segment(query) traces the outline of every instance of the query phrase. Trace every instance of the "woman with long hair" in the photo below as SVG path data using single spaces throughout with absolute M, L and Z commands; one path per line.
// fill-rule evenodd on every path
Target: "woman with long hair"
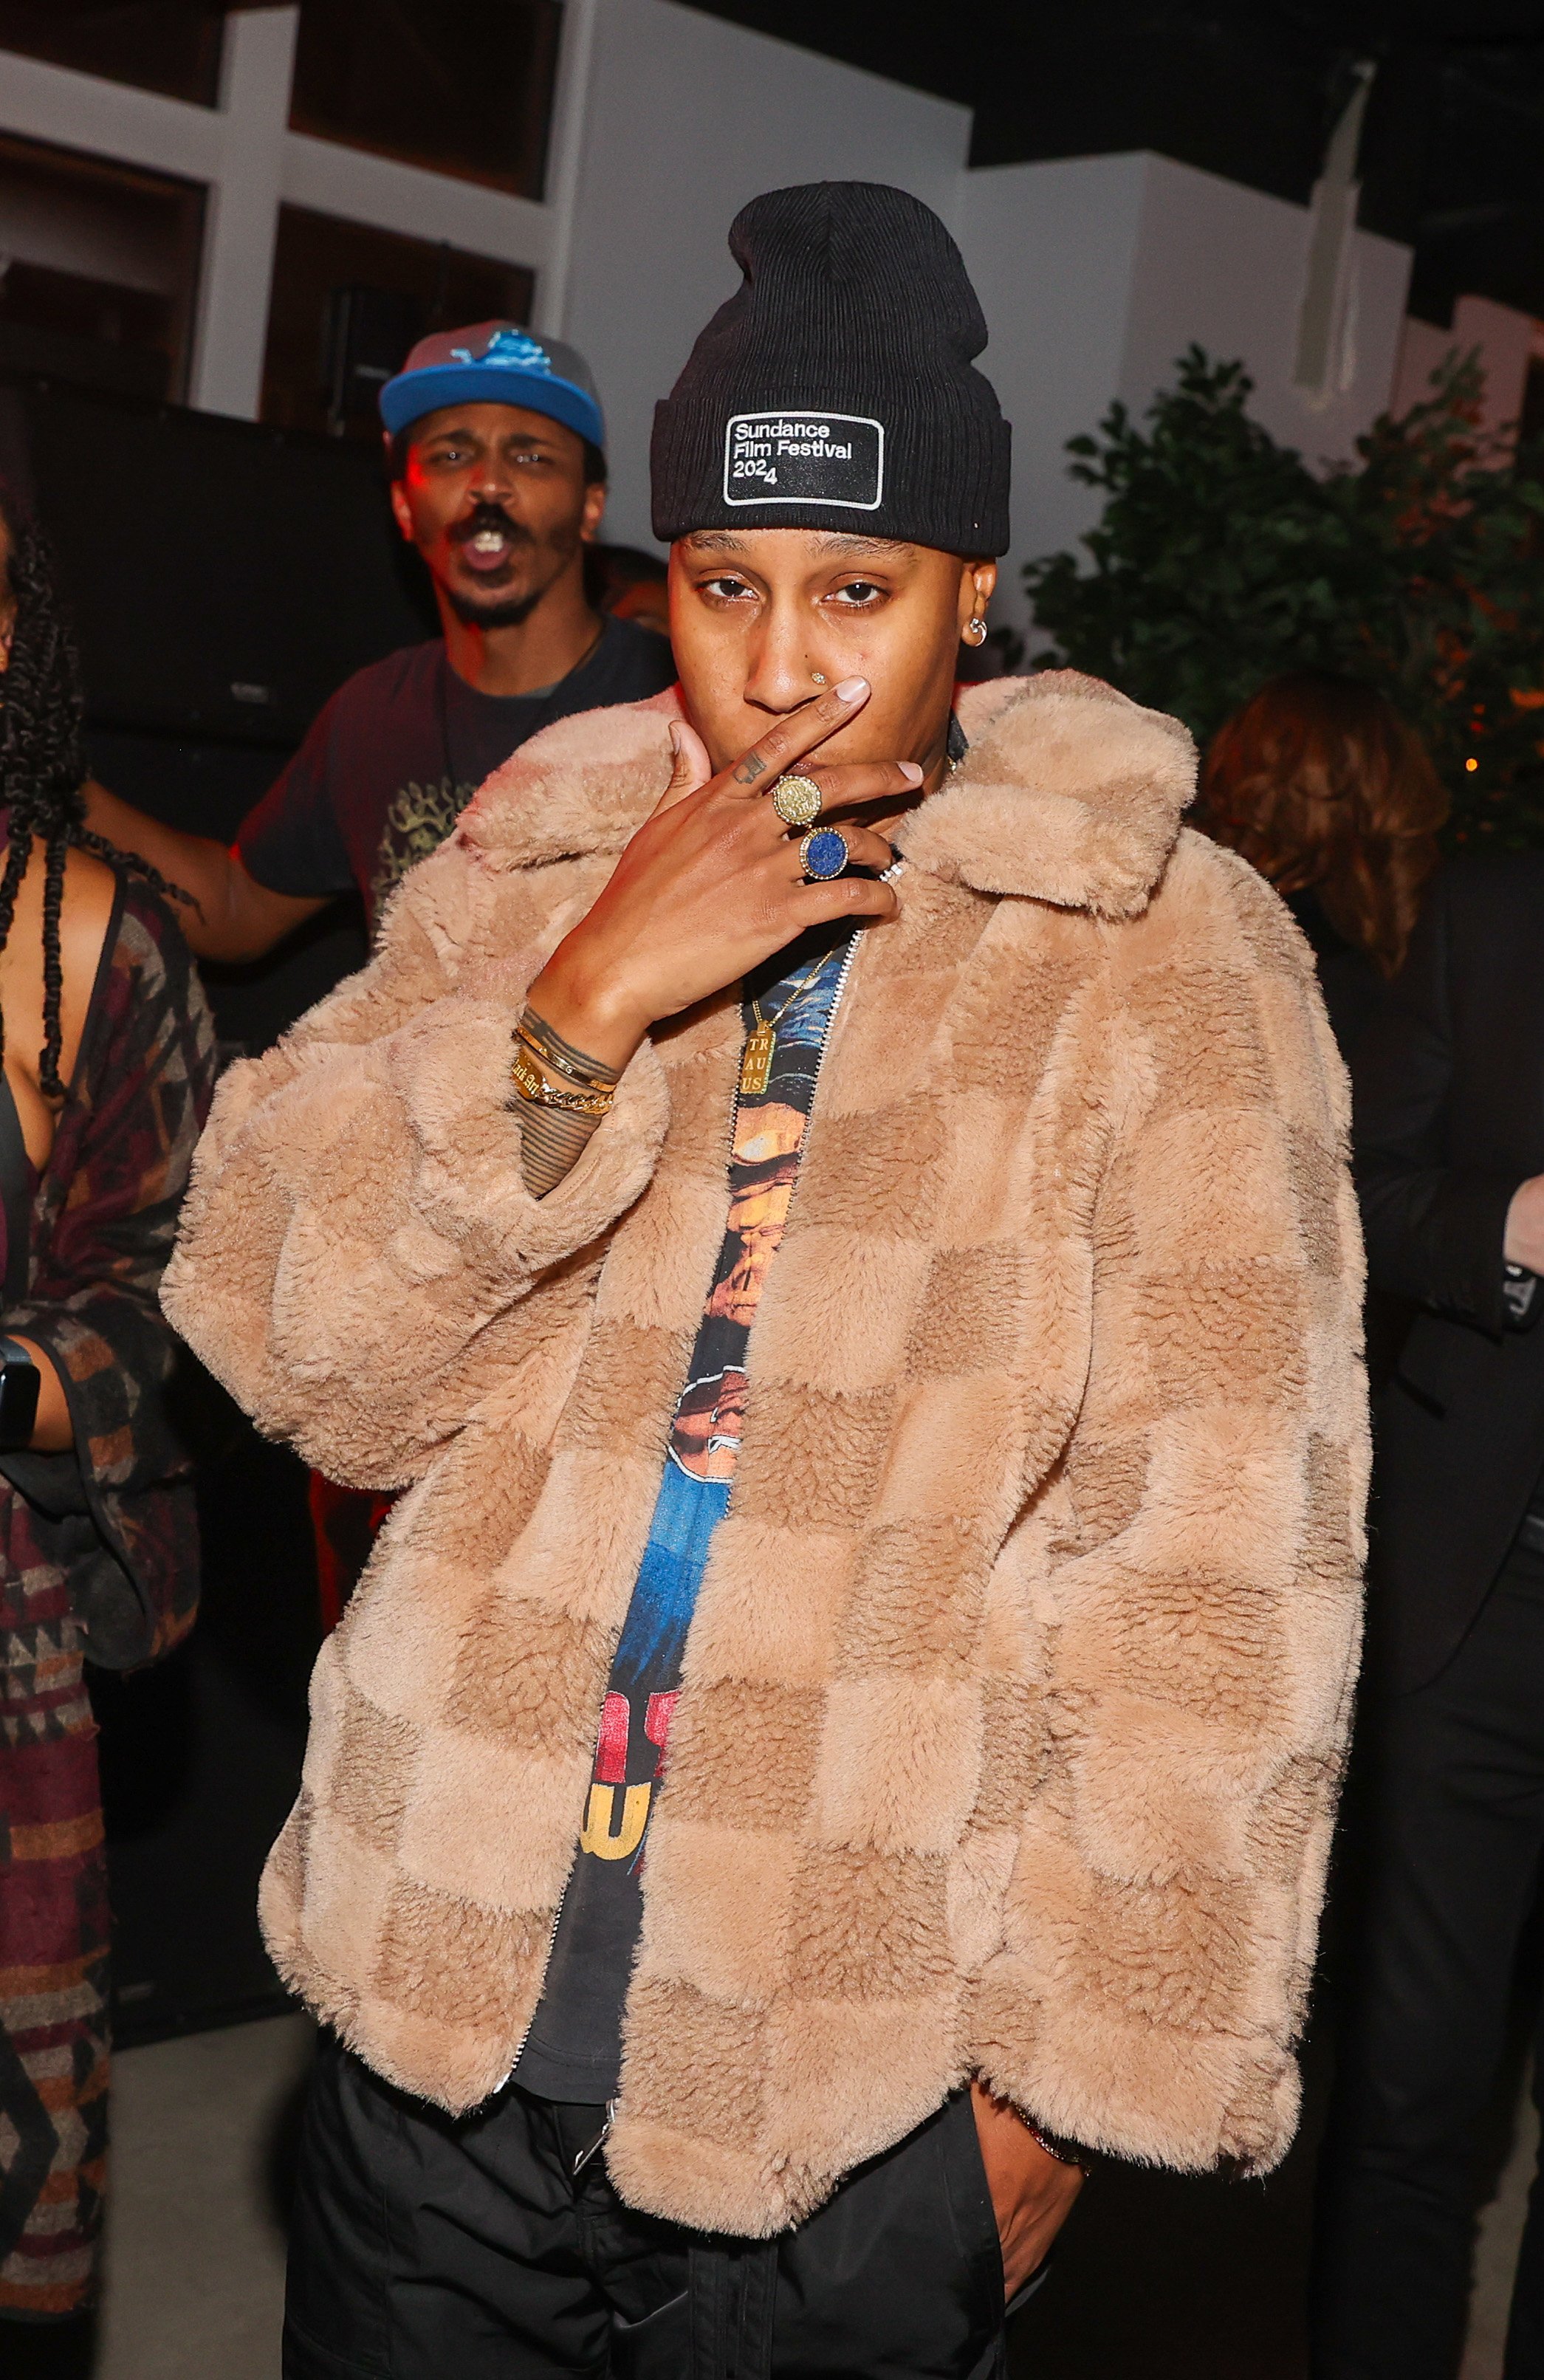
M 55 2347 L 19 2325 L 67 2323 L 91 2304 L 104 2173 L 108 1916 L 95 1739 L 82 1662 L 133 1667 L 166 1650 L 190 1625 L 197 1588 L 197 1546 L 187 1462 L 165 1411 L 175 1343 L 158 1311 L 158 1283 L 213 1077 L 213 1038 L 202 996 L 157 880 L 84 827 L 82 704 L 77 662 L 40 531 L 0 488 L 0 2369 L 28 2370 L 29 2339 L 58 2368 Z
M 1417 735 L 1378 691 L 1350 677 L 1302 670 L 1270 680 L 1214 736 L 1204 763 L 1196 823 L 1252 862 L 1284 898 L 1313 945 L 1332 1027 L 1347 1056 L 1404 958 L 1427 880 L 1438 862 L 1437 832 L 1448 815 L 1449 798 Z

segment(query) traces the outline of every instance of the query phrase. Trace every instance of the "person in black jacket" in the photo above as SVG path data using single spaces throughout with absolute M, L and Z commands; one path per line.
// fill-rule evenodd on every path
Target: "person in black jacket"
M 1519 1937 L 1535 1897 L 1544 1830 L 1544 1335 L 1536 1328 L 1544 1274 L 1544 855 L 1466 860 L 1438 877 L 1388 1005 L 1361 1038 L 1354 1065 L 1357 1165 L 1371 1284 L 1419 1306 L 1378 1413 L 1367 1736 L 1369 1881 L 1320 2180 L 1312 2309 L 1314 2380 L 1454 2380 L 1462 2352 L 1477 2197 L 1476 2136 L 1499 2070 Z M 1505 2380 L 1544 2374 L 1544 2218 L 1538 2182 L 1514 2292 Z

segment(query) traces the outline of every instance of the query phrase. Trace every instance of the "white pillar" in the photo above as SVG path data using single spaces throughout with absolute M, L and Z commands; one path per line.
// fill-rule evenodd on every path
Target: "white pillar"
M 564 336 L 569 304 L 574 227 L 582 169 L 586 126 L 591 85 L 599 0 L 564 0 L 543 198 L 550 221 L 547 251 L 537 278 L 532 328 L 549 336 Z
M 189 402 L 198 408 L 254 419 L 258 419 L 298 12 L 298 6 L 237 11 L 225 18 L 220 94 L 221 151 L 219 170 L 208 191 Z

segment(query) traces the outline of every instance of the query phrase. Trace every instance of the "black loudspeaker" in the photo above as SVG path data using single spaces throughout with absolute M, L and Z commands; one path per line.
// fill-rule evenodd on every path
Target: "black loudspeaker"
M 228 842 L 289 757 L 287 749 L 92 725 L 88 731 L 88 752 L 93 775 L 119 797 L 171 825 Z M 222 1044 L 233 1053 L 258 1054 L 336 983 L 364 963 L 367 948 L 360 904 L 349 898 L 322 912 L 265 960 L 240 968 L 205 965 L 201 970 Z
M 27 485 L 50 536 L 79 635 L 91 718 L 98 725 L 292 747 L 329 695 L 359 666 L 433 632 L 437 624 L 421 567 L 392 523 L 378 447 L 289 432 L 165 405 L 140 404 L 59 383 L 15 382 L 0 393 L 0 467 Z
M 278 771 L 322 703 L 356 668 L 432 630 L 387 509 L 378 460 L 370 449 L 34 382 L 0 386 L 0 468 L 31 500 L 52 536 L 81 638 L 93 772 L 117 795 L 171 824 L 227 840 Z M 230 2021 L 284 2002 L 256 1930 L 255 1900 L 260 1865 L 295 1795 L 306 1730 L 305 1687 L 321 1634 L 305 1469 L 291 1453 L 264 1444 L 208 1377 L 196 1372 L 187 1402 L 198 1446 L 204 1552 L 202 1618 L 188 1642 L 160 1668 L 126 1678 L 91 1673 L 99 1718 L 115 1937 L 116 2037 L 126 2043 Z M 338 904 L 257 967 L 204 970 L 222 1044 L 258 1052 L 366 955 L 359 908 Z

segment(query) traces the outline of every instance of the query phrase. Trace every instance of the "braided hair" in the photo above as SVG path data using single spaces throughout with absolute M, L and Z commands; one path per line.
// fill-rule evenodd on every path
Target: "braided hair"
M 57 594 L 49 546 L 40 528 L 0 480 L 0 517 L 6 538 L 6 576 L 15 611 L 9 665 L 0 675 L 0 803 L 6 809 L 6 851 L 0 875 L 0 952 L 6 947 L 35 840 L 43 844 L 45 863 L 43 911 L 44 1028 L 39 1079 L 45 1097 L 62 1100 L 67 1092 L 59 1070 L 63 1043 L 61 1015 L 63 976 L 60 930 L 67 851 L 72 847 L 91 852 L 120 871 L 127 868 L 164 897 L 188 898 L 134 855 L 122 853 L 87 826 L 84 787 L 88 773 L 79 665 L 74 637 Z M 4 1019 L 0 1014 L 0 1060 L 4 1054 Z

